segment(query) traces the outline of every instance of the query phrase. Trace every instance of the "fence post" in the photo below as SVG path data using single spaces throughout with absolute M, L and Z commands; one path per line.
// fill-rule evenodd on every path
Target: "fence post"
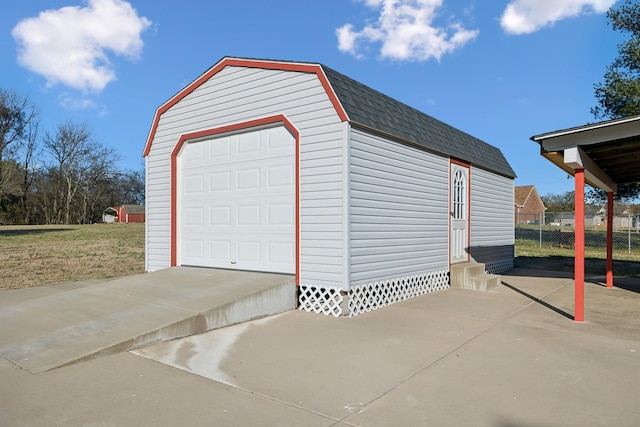
M 542 245 L 542 227 L 543 213 L 540 213 L 539 216 L 539 246 L 541 249 Z
M 628 253 L 631 254 L 631 227 L 632 229 L 631 217 L 630 212 L 628 215 Z

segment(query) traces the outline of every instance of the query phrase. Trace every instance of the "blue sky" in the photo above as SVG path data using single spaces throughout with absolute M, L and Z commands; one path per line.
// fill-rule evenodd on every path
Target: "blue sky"
M 26 95 L 41 111 L 41 129 L 52 131 L 57 124 L 68 119 L 87 122 L 100 142 L 115 149 L 121 157 L 120 167 L 137 170 L 143 168 L 142 153 L 156 108 L 226 55 L 322 63 L 367 85 L 500 148 L 518 175 L 516 185 L 536 185 L 541 195 L 573 190 L 573 180 L 539 155 L 538 145 L 528 139 L 533 135 L 594 122 L 589 109 L 595 105 L 593 84 L 602 80 L 607 65 L 617 56 L 616 46 L 623 37 L 608 26 L 605 13 L 615 0 L 491 0 L 334 0 L 312 1 L 288 0 L 255 1 L 187 0 L 180 2 L 160 2 L 156 0 L 32 0 L 5 4 L 0 19 L 0 87 Z

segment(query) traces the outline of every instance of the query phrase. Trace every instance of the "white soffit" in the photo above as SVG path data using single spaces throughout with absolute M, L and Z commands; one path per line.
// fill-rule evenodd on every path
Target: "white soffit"
M 585 173 L 585 180 L 595 186 L 609 192 L 617 192 L 617 186 L 613 179 L 611 179 L 579 146 L 574 146 L 564 150 L 564 163 L 575 171 L 578 169 L 583 169 Z

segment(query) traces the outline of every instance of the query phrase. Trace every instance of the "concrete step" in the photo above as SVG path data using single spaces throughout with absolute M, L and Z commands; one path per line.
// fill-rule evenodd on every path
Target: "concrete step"
M 483 263 L 467 262 L 454 264 L 450 268 L 450 282 L 451 288 L 477 290 L 487 291 L 495 288 L 501 284 L 500 275 L 488 274 L 485 273 L 485 266 Z
M 295 278 L 288 275 L 188 267 L 176 267 L 155 272 L 132 276 L 33 298 L 26 298 L 10 305 L 0 304 L 0 355 L 33 373 L 37 373 L 91 359 L 195 334 L 295 309 L 297 303 Z
M 493 274 L 483 274 L 471 276 L 469 281 L 470 285 L 469 289 L 476 290 L 485 291 L 489 291 L 494 289 L 498 287 L 501 283 L 501 276 Z

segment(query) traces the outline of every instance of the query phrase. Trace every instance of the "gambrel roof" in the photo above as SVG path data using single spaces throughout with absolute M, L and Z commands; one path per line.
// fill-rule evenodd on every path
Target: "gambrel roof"
M 346 111 L 351 123 L 363 126 L 403 140 L 417 144 L 435 151 L 485 168 L 511 178 L 515 178 L 515 173 L 499 149 L 485 142 L 415 109 L 329 68 L 321 65 L 340 102 Z
M 333 104 L 339 117 L 355 126 L 379 133 L 391 138 L 418 145 L 435 152 L 458 159 L 510 178 L 515 178 L 515 173 L 499 149 L 485 142 L 379 92 L 328 67 L 318 63 L 306 63 L 291 61 L 283 61 L 225 57 L 164 104 L 157 110 L 144 152 L 144 156 L 148 155 L 160 117 L 167 110 L 227 66 L 258 68 L 313 73 L 317 75 Z

